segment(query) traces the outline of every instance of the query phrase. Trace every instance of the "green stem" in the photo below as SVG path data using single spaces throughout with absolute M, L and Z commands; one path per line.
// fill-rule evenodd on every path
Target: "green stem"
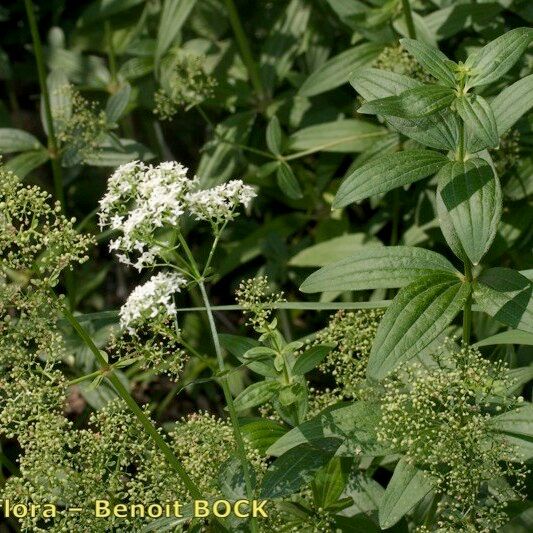
M 102 369 L 109 369 L 106 376 L 113 386 L 118 394 L 124 401 L 137 418 L 142 425 L 146 432 L 153 440 L 157 447 L 165 457 L 170 465 L 176 472 L 192 497 L 196 499 L 202 499 L 201 491 L 187 473 L 181 463 L 165 440 L 144 412 L 139 406 L 114 372 L 97 347 L 90 336 L 77 320 L 70 310 L 62 305 L 62 310 L 63 314 L 76 332 L 93 354 L 97 362 Z
M 68 383 L 69 387 L 83 382 L 97 377 L 103 374 L 103 371 L 100 369 L 85 375 L 81 376 L 70 381 Z
M 233 428 L 237 454 L 242 466 L 244 475 L 247 498 L 252 501 L 254 491 L 248 462 L 246 458 L 246 452 L 237 414 L 226 375 L 222 375 L 219 379 L 228 409 Z M 206 309 L 216 355 L 220 372 L 224 372 L 225 368 L 220 342 L 213 314 L 203 280 L 199 280 L 199 286 Z M 250 525 L 253 532 L 258 531 L 256 521 L 252 517 Z
M 409 0 L 402 0 L 403 11 L 408 31 L 409 36 L 412 40 L 417 38 L 416 34 L 416 30 L 413 18 L 411 6 Z
M 48 148 L 50 153 L 56 199 L 60 202 L 64 213 L 65 211 L 65 200 L 63 188 L 62 173 L 59 158 L 58 142 L 55 133 L 49 93 L 46 78 L 45 61 L 34 10 L 33 5 L 31 0 L 24 0 L 26 11 L 31 33 L 40 87 L 44 105 L 45 117 L 48 133 Z
M 250 45 L 245 33 L 239 17 L 239 15 L 233 0 L 225 0 L 231 25 L 237 41 L 242 59 L 246 67 L 252 84 L 260 100 L 262 100 L 264 96 L 264 92 L 258 68 L 252 54 Z
M 463 342 L 467 345 L 470 341 L 472 322 L 472 298 L 470 293 L 467 298 L 465 302 L 463 313 Z M 469 260 L 467 259 L 464 264 L 465 274 L 465 281 L 471 283 L 472 281 L 472 266 Z

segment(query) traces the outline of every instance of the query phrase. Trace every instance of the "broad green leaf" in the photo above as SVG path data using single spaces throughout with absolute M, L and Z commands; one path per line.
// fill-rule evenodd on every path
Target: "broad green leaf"
M 490 420 L 490 424 L 494 430 L 502 434 L 508 443 L 517 448 L 517 455 L 520 460 L 530 460 L 533 456 L 533 405 L 530 403 L 526 403 L 517 409 L 516 409 L 494 417 Z
M 349 516 L 335 515 L 335 524 L 339 531 L 346 533 L 379 533 L 380 530 L 373 520 L 365 514 L 361 513 L 353 516 Z
M 395 524 L 432 490 L 435 484 L 428 475 L 415 466 L 409 464 L 402 458 L 398 463 L 391 479 L 388 484 L 380 504 L 379 511 L 379 523 L 382 529 L 387 529 L 391 527 Z
M 141 160 L 145 161 L 153 159 L 155 156 L 147 147 L 135 141 L 128 139 L 119 139 L 123 150 L 119 151 L 112 145 L 107 143 L 90 156 L 86 158 L 86 164 L 101 167 L 115 167 L 129 162 L 135 160 Z
M 317 367 L 324 359 L 331 350 L 333 346 L 323 345 L 317 345 L 306 350 L 303 354 L 299 355 L 294 365 L 292 370 L 294 374 L 303 375 Z
M 533 283 L 517 271 L 508 268 L 496 267 L 487 270 L 479 276 L 474 286 L 474 296 L 475 300 L 483 310 L 498 321 L 517 329 L 533 333 L 533 298 L 532 291 Z
M 513 126 L 521 116 L 528 112 L 533 106 L 533 74 L 523 78 L 506 88 L 493 99 L 490 104 L 494 113 L 499 136 L 501 136 Z
M 522 27 L 514 29 L 506 33 L 492 41 L 485 46 L 468 57 L 465 64 L 471 71 L 470 76 L 467 81 L 466 88 L 492 83 L 500 78 L 513 67 L 514 64 L 518 61 L 533 39 L 533 28 Z
M 283 162 L 278 166 L 276 177 L 278 185 L 282 192 L 290 198 L 297 199 L 303 198 L 303 194 L 299 183 L 293 172 L 291 167 L 287 163 Z
M 502 196 L 500 183 L 489 164 L 484 159 L 475 158 L 462 162 L 450 162 L 438 173 L 437 208 L 442 231 L 449 245 L 457 256 L 463 259 L 465 254 L 474 265 L 478 264 L 490 247 L 496 235 L 501 216 L 502 204 Z
M 330 59 L 310 75 L 304 82 L 300 88 L 298 94 L 302 96 L 310 97 L 333 89 L 347 82 L 350 76 L 354 70 L 371 64 L 378 56 L 383 49 L 383 45 L 374 43 L 364 43 L 349 49 Z
M 246 488 L 244 472 L 242 463 L 240 459 L 234 456 L 229 456 L 231 457 L 221 465 L 218 475 L 218 484 L 223 495 L 231 501 L 233 501 L 246 498 Z M 247 461 L 251 476 L 252 486 L 256 485 L 255 472 L 251 464 Z
M 65 73 L 60 70 L 53 70 L 48 74 L 46 82 L 48 89 L 54 128 L 56 135 L 62 131 L 67 120 L 71 117 L 72 111 L 72 100 L 69 81 Z M 49 134 L 47 120 L 45 114 L 45 107 L 42 101 L 42 95 L 40 108 L 42 125 L 44 130 L 47 135 Z
M 270 30 L 267 38 L 264 43 L 260 57 L 260 74 L 263 86 L 270 94 L 278 81 L 283 79 L 289 71 L 302 42 L 302 37 L 308 26 L 308 22 L 311 10 L 310 5 L 302 0 L 291 0 L 281 12 L 278 19 Z
M 139 4 L 143 3 L 143 0 L 96 0 L 95 2 L 91 2 L 87 8 L 83 12 L 78 21 L 78 26 L 85 26 L 99 22 L 113 15 L 115 15 L 131 8 Z
M 282 134 L 278 118 L 274 115 L 269 122 L 266 131 L 266 142 L 269 149 L 273 154 L 278 155 L 281 153 Z
M 122 76 L 129 81 L 132 81 L 147 75 L 152 72 L 154 68 L 153 57 L 134 57 L 125 61 L 119 68 L 119 75 Z
M 4 168 L 11 171 L 21 179 L 28 175 L 31 171 L 45 163 L 49 158 L 49 153 L 45 148 L 39 150 L 24 152 L 13 157 L 4 164 Z
M 311 153 L 319 151 L 344 153 L 361 152 L 372 146 L 376 140 L 387 134 L 386 129 L 375 125 L 365 121 L 353 119 L 344 119 L 320 124 L 302 129 L 294 133 L 289 140 L 289 147 L 292 151 L 301 150 L 307 153 Z
M 313 442 L 328 437 L 335 437 L 342 440 L 342 444 L 335 455 L 352 457 L 359 454 L 372 455 L 383 455 L 390 453 L 390 449 L 377 442 L 376 428 L 381 416 L 377 405 L 367 402 L 359 401 L 352 404 L 339 404 L 328 408 L 316 417 L 297 426 L 284 435 L 267 450 L 268 455 L 279 456 L 301 444 Z
M 476 343 L 475 346 L 482 347 L 482 346 L 506 344 L 516 344 L 533 346 L 533 333 L 519 330 L 509 330 L 491 336 L 481 340 Z M 476 291 L 474 288 L 474 295 Z
M 420 64 L 426 71 L 446 85 L 450 87 L 456 87 L 455 70 L 456 64 L 447 58 L 441 51 L 418 40 L 403 38 L 400 42 L 407 50 Z
M 343 494 L 344 497 L 348 496 L 352 498 L 354 504 L 346 510 L 351 514 L 361 513 L 370 514 L 371 511 L 378 509 L 385 489 L 367 473 L 363 473 L 359 469 L 354 467 L 350 473 L 345 490 Z
M 156 64 L 164 54 L 168 50 L 190 13 L 197 0 L 165 0 L 161 12 L 156 44 L 155 58 Z
M 294 494 L 314 477 L 315 472 L 326 464 L 333 456 L 342 442 L 335 438 L 323 438 L 301 444 L 290 450 L 276 459 L 269 467 L 263 479 L 260 494 L 260 498 L 278 498 Z
M 471 290 L 470 283 L 461 283 L 456 275 L 445 273 L 435 273 L 420 278 L 408 286 L 400 290 L 381 321 L 372 347 L 367 370 L 367 376 L 372 379 L 379 380 L 385 377 L 399 365 L 410 360 L 438 338 L 461 310 Z
M 122 116 L 128 105 L 131 92 L 131 87 L 129 83 L 124 83 L 121 88 L 108 99 L 105 110 L 108 121 L 115 124 Z
M 472 151 L 477 152 L 486 148 L 494 148 L 498 146 L 499 142 L 499 135 L 496 120 L 493 111 L 487 101 L 479 95 L 474 94 L 472 95 L 466 95 L 459 98 L 455 101 L 456 108 L 459 114 L 464 121 L 467 128 L 471 135 L 478 141 Z
M 257 450 L 262 454 L 266 454 L 267 449 L 272 446 L 275 442 L 287 432 L 287 429 L 278 423 L 269 419 L 262 418 L 260 419 L 255 419 L 241 424 L 241 430 L 247 441 L 251 447 Z
M 244 354 L 249 350 L 255 347 L 260 346 L 260 343 L 254 339 L 252 339 L 236 335 L 226 334 L 220 334 L 219 339 L 222 346 L 229 352 L 240 360 L 244 360 Z
M 237 411 L 243 411 L 262 404 L 271 399 L 280 389 L 280 383 L 271 379 L 270 381 L 259 381 L 249 386 L 236 397 L 234 401 L 234 406 Z
M 454 91 L 450 88 L 434 85 L 422 85 L 422 86 L 407 90 L 396 96 L 391 96 L 377 100 L 373 100 L 362 105 L 358 110 L 359 113 L 368 114 L 376 114 L 386 116 L 390 116 L 408 119 L 415 119 L 431 115 L 436 112 L 449 106 L 453 101 L 455 97 Z
M 341 208 L 354 202 L 358 202 L 371 196 L 387 192 L 401 186 L 409 184 L 436 173 L 449 159 L 441 154 L 430 150 L 407 150 L 391 154 L 386 154 L 379 158 L 372 160 L 358 168 L 342 182 L 333 202 L 333 208 Z
M 347 475 L 346 468 L 343 467 L 343 460 L 339 457 L 333 457 L 323 468 L 319 470 L 312 482 L 313 496 L 314 503 L 320 508 L 325 509 L 334 504 L 338 501 L 346 485 L 347 479 Z
M 370 246 L 381 246 L 381 242 L 375 238 L 367 236 L 364 232 L 339 236 L 309 247 L 296 254 L 289 262 L 290 265 L 298 267 L 320 267 L 343 259 L 352 254 L 359 249 Z
M 0 128 L 0 154 L 37 150 L 44 148 L 36 137 L 22 130 L 10 128 Z
M 413 139 L 423 145 L 438 149 L 455 150 L 458 138 L 459 120 L 456 115 L 445 109 L 427 117 L 423 121 L 419 118 L 413 119 L 404 119 L 396 117 L 386 117 L 387 122 L 396 130 Z M 350 81 L 355 90 L 359 93 L 368 101 L 398 95 L 407 90 L 424 86 L 421 82 L 407 76 L 388 71 L 371 68 L 363 68 L 357 70 L 352 76 Z
M 371 247 L 361 250 L 356 254 L 341 261 L 326 266 L 309 276 L 299 289 L 303 292 L 312 292 L 358 290 L 382 288 L 395 288 L 407 285 L 422 276 L 437 272 L 446 272 L 452 275 L 457 272 L 449 261 L 438 253 L 420 248 L 403 246 Z

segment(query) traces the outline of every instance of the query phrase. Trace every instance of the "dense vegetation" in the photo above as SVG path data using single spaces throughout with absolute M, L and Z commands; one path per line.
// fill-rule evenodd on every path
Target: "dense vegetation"
M 533 8 L 530 0 L 303 0 L 251 2 L 228 0 L 100 0 L 74 3 L 24 0 L 0 5 L 0 209 L 0 531 L 96 532 L 203 531 L 489 532 L 520 533 L 532 530 L 533 410 L 531 400 L 533 328 L 532 211 L 533 171 Z M 266 516 L 200 516 L 192 501 L 266 500 Z M 96 499 L 119 505 L 182 503 L 181 516 L 148 516 L 128 510 L 100 518 L 93 512 Z

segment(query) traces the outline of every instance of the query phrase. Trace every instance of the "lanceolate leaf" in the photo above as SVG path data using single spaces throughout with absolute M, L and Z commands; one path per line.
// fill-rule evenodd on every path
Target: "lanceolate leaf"
M 489 248 L 496 234 L 501 215 L 502 203 L 502 196 L 500 184 L 492 169 L 484 159 L 475 158 L 462 162 L 451 162 L 441 169 L 438 175 L 437 206 L 442 231 L 448 243 L 456 255 L 462 258 L 466 255 L 473 264 L 478 264 Z
M 268 381 L 261 381 L 254 383 L 248 387 L 237 396 L 234 401 L 235 409 L 239 411 L 246 410 L 264 403 L 274 396 L 280 388 L 279 382 L 272 380 Z
M 433 489 L 434 483 L 429 476 L 415 466 L 409 464 L 403 459 L 398 462 L 393 475 L 387 486 L 379 507 L 379 523 L 382 529 L 387 529 L 393 526 Z
M 517 329 L 533 333 L 533 285 L 531 281 L 515 270 L 501 267 L 496 267 L 483 272 L 479 277 L 474 287 L 474 296 L 475 300 L 483 310 L 498 321 Z
M 431 115 L 436 112 L 449 106 L 455 97 L 454 91 L 450 88 L 434 85 L 425 85 L 407 90 L 397 96 L 393 96 L 365 103 L 358 109 L 358 113 L 374 114 L 404 118 L 409 119 L 415 119 Z
M 533 74 L 523 78 L 515 83 L 506 88 L 491 101 L 491 106 L 494 113 L 499 135 L 503 135 L 506 131 L 514 125 L 520 117 L 529 111 L 533 106 Z
M 325 465 L 333 457 L 341 442 L 338 438 L 323 438 L 301 444 L 282 455 L 269 467 L 263 479 L 260 493 L 262 498 L 277 498 L 293 494 L 301 488 L 303 484 L 309 482 L 313 477 L 316 471 Z
M 303 194 L 299 183 L 293 172 L 291 167 L 287 163 L 281 162 L 277 170 L 277 181 L 278 185 L 284 194 L 285 194 L 290 198 L 297 199 L 302 198 Z
M 475 151 L 479 151 L 485 148 L 493 148 L 498 146 L 499 142 L 499 135 L 495 117 L 491 107 L 485 99 L 478 95 L 467 95 L 461 97 L 456 100 L 456 107 L 458 112 L 465 123 L 471 135 L 480 140 L 480 142 Z
M 197 0 L 165 0 L 163 6 L 158 30 L 155 55 L 155 59 L 157 63 L 164 53 L 168 50 L 187 18 L 195 4 Z
M 299 289 L 304 292 L 311 292 L 359 290 L 402 287 L 422 276 L 436 272 L 446 272 L 453 276 L 456 271 L 449 261 L 438 253 L 420 248 L 403 246 L 393 247 L 371 247 L 343 260 L 326 266 L 309 276 Z
M 492 41 L 481 49 L 469 56 L 465 64 L 472 72 L 471 76 L 467 83 L 467 87 L 471 87 L 488 84 L 497 80 L 513 67 L 533 39 L 533 29 L 524 27 L 512 30 Z
M 316 368 L 324 359 L 331 350 L 333 346 L 323 345 L 318 345 L 310 348 L 298 357 L 294 365 L 292 370 L 294 374 L 304 374 Z
M 530 460 L 533 456 L 533 405 L 530 403 L 526 403 L 522 407 L 495 417 L 491 419 L 491 425 L 495 431 L 502 433 L 506 441 L 514 447 L 516 447 L 517 453 L 517 458 L 521 460 Z
M 310 75 L 304 82 L 299 90 L 299 95 L 310 97 L 325 92 L 346 83 L 354 70 L 370 64 L 374 61 L 383 49 L 383 45 L 374 43 L 364 43 L 347 50 L 330 59 Z
M 452 321 L 462 308 L 471 290 L 470 284 L 461 282 L 456 275 L 445 273 L 434 273 L 421 278 L 405 288 L 401 289 L 386 312 L 379 326 L 370 355 L 367 372 L 369 378 L 378 380 L 383 378 L 401 363 L 408 361 L 418 354 L 439 336 Z
M 241 429 L 243 434 L 252 447 L 258 450 L 261 454 L 265 454 L 267 449 L 271 446 L 281 437 L 287 432 L 286 428 L 274 421 L 263 418 L 259 418 L 245 423 L 241 423 Z
M 533 333 L 519 330 L 508 330 L 488 337 L 476 343 L 476 346 L 482 347 L 483 346 L 505 344 L 516 344 L 533 346 Z
M 269 122 L 266 132 L 266 142 L 269 149 L 273 154 L 279 155 L 281 151 L 282 134 L 281 129 L 278 118 L 274 115 Z
M 131 87 L 129 83 L 125 83 L 120 89 L 109 98 L 106 104 L 106 114 L 108 121 L 112 123 L 117 122 L 121 118 L 123 114 L 126 109 L 129 102 L 131 91 Z
M 447 162 L 448 158 L 437 152 L 426 150 L 410 150 L 387 155 L 371 161 L 358 168 L 343 181 L 335 197 L 332 208 L 341 208 L 351 203 L 360 201 L 374 195 L 387 192 L 395 188 L 412 183 L 435 173 Z
M 34 169 L 46 162 L 49 158 L 49 152 L 43 148 L 42 149 L 20 153 L 5 163 L 4 168 L 11 171 L 22 179 Z
M 404 119 L 396 117 L 387 117 L 387 122 L 396 130 L 426 146 L 437 149 L 454 150 L 457 145 L 459 120 L 455 114 L 444 109 L 422 120 L 418 117 L 414 119 Z M 355 90 L 359 93 L 368 101 L 401 94 L 405 90 L 424 86 L 421 82 L 403 75 L 392 72 L 371 68 L 363 68 L 357 70 L 352 76 L 350 81 Z
M 18 152 L 34 150 L 39 150 L 42 146 L 38 139 L 31 134 L 19 129 L 7 128 L 0 128 L 0 154 L 5 154 L 14 152 Z
M 404 38 L 400 42 L 415 58 L 422 66 L 427 71 L 436 78 L 449 87 L 455 87 L 456 81 L 454 70 L 455 62 L 451 61 L 441 51 L 422 42 L 417 40 Z

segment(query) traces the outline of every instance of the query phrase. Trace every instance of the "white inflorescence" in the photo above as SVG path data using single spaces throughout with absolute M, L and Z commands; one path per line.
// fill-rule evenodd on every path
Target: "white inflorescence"
M 175 314 L 176 308 L 172 297 L 174 293 L 179 292 L 187 282 L 185 278 L 179 274 L 172 272 L 161 272 L 149 278 L 151 279 L 144 284 L 136 287 L 130 295 L 120 311 L 120 323 L 122 327 L 132 333 L 140 323 L 161 317 L 166 318 Z
M 110 242 L 110 251 L 116 251 L 119 260 L 140 270 L 149 266 L 153 266 L 162 250 L 162 244 L 157 241 L 154 234 L 160 228 L 177 226 L 182 215 L 186 213 L 193 215 L 196 219 L 208 221 L 213 225 L 218 226 L 234 218 L 236 208 L 241 204 L 247 206 L 255 194 L 254 188 L 246 185 L 240 180 L 233 180 L 210 189 L 200 190 L 199 180 L 195 177 L 191 179 L 187 177 L 187 168 L 176 162 L 164 162 L 157 166 L 147 165 L 139 161 L 134 161 L 119 167 L 109 179 L 108 190 L 100 202 L 100 225 L 121 232 L 120 236 Z

